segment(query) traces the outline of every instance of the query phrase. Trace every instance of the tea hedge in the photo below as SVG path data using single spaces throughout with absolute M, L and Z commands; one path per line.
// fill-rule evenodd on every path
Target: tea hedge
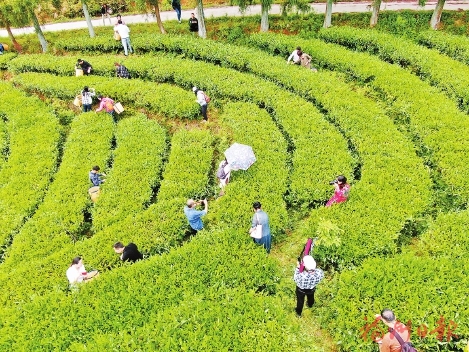
M 265 256 L 262 250 L 256 250 L 247 242 L 244 231 L 225 230 L 211 232 L 203 231 L 176 251 L 102 274 L 95 280 L 82 286 L 77 293 L 66 295 L 53 291 L 44 297 L 39 297 L 19 307 L 15 316 L 0 318 L 3 322 L 0 335 L 0 346 L 15 349 L 81 350 L 85 349 L 158 350 L 166 351 L 198 349 L 194 346 L 204 346 L 204 350 L 258 350 L 266 347 L 270 351 L 283 351 L 298 347 L 298 342 L 287 337 L 300 327 L 298 323 L 291 323 L 278 298 L 268 295 L 274 292 L 278 270 L 272 259 Z M 49 319 L 38 319 L 38 314 Z M 49 324 L 52 318 L 55 324 Z
M 135 216 L 149 206 L 154 190 L 159 188 L 160 180 L 166 149 L 166 133 L 155 121 L 149 120 L 143 114 L 138 116 L 122 120 L 117 126 L 116 139 L 117 148 L 113 151 L 113 159 L 112 168 L 109 173 L 107 182 L 103 185 L 100 196 L 92 212 L 93 224 L 92 229 L 95 233 L 128 216 Z
M 313 105 L 289 93 L 280 91 L 276 86 L 262 80 L 230 70 L 203 63 L 165 57 L 148 57 L 128 58 L 125 65 L 135 77 L 160 82 L 173 82 L 189 90 L 194 85 L 199 86 L 212 96 L 253 102 L 261 106 L 274 111 L 274 115 L 280 126 L 287 136 L 291 144 L 290 149 L 294 149 L 293 162 L 292 188 L 289 192 L 290 203 L 301 205 L 306 205 L 323 201 L 326 197 L 327 187 L 323 181 L 353 167 L 346 145 L 342 137 L 334 128 L 324 121 Z M 55 63 L 51 60 L 45 60 L 41 69 L 55 72 Z M 96 56 L 93 60 L 97 62 L 103 62 L 108 61 L 107 57 Z M 176 40 L 175 44 L 181 44 L 180 38 Z
M 106 171 L 106 163 L 109 158 L 114 126 L 111 118 L 108 114 L 104 114 L 97 119 L 97 115 L 93 113 L 87 113 L 78 116 L 72 123 L 70 133 L 64 146 L 64 153 L 62 161 L 53 181 L 49 186 L 47 194 L 32 218 L 24 225 L 16 236 L 3 265 L 3 269 L 0 275 L 1 280 L 13 281 L 22 280 L 22 276 L 9 277 L 10 273 L 4 267 L 13 268 L 20 263 L 37 258 L 41 258 L 50 254 L 63 246 L 76 241 L 83 236 L 88 226 L 84 218 L 84 212 L 90 203 L 87 191 L 89 187 L 88 173 L 93 165 L 101 165 L 103 170 Z M 59 245 L 52 245 L 58 236 L 62 239 Z
M 353 28 L 349 27 L 336 27 L 326 30 L 322 30 L 318 33 L 319 37 L 327 42 L 335 43 L 354 50 L 367 52 L 378 57 L 386 62 L 395 63 L 402 67 L 407 68 L 423 80 L 425 80 L 439 88 L 452 99 L 457 102 L 458 106 L 465 112 L 469 112 L 469 94 L 466 89 L 469 84 L 469 69 L 466 65 L 438 53 L 437 51 L 428 49 L 416 44 L 410 40 L 377 31 Z
M 432 49 L 435 49 L 444 54 L 467 65 L 469 62 L 469 39 L 465 36 L 457 35 L 453 35 L 448 33 L 437 31 L 424 31 L 419 33 L 415 39 L 418 43 Z
M 0 56 L 0 69 L 3 70 L 7 70 L 9 61 L 16 57 L 18 55 L 15 53 L 8 53 Z
M 34 213 L 45 194 L 55 173 L 59 156 L 58 146 L 61 138 L 58 120 L 50 108 L 36 98 L 28 97 L 12 88 L 10 84 L 0 83 L 0 114 L 7 120 L 4 133 L 7 135 L 2 144 L 2 151 L 5 151 L 5 142 L 8 142 L 8 160 L 3 162 L 0 172 L 0 210 L 1 214 L 0 221 L 0 246 L 4 247 L 8 245 L 12 237 L 19 229 Z M 5 160 L 5 156 L 2 152 L 2 159 Z
M 35 295 L 44 295 L 53 287 L 57 290 L 65 289 L 64 263 L 68 263 L 77 255 L 82 256 L 88 265 L 101 271 L 109 269 L 118 264 L 119 260 L 112 249 L 112 245 L 117 241 L 137 243 L 142 252 L 154 254 L 166 252 L 181 242 L 184 237 L 188 225 L 182 210 L 187 198 L 199 198 L 209 193 L 208 176 L 212 166 L 213 150 L 213 138 L 207 131 L 195 130 L 187 131 L 183 129 L 174 135 L 171 141 L 171 152 L 163 176 L 157 198 L 157 202 L 136 215 L 132 214 L 87 238 L 82 237 L 71 241 L 70 236 L 78 225 L 83 225 L 77 220 L 77 224 L 72 223 L 74 214 L 60 214 L 71 223 L 63 224 L 51 216 L 49 217 L 58 223 L 49 225 L 44 221 L 37 221 L 36 228 L 49 226 L 47 234 L 38 238 L 27 228 L 23 226 L 24 238 L 20 244 L 13 243 L 11 256 L 15 256 L 15 261 L 11 258 L 11 272 L 0 272 L 0 281 L 4 286 L 15 285 L 15 289 L 0 293 L 0 300 L 28 299 L 34 290 Z M 83 211 L 82 201 L 89 203 L 87 192 L 89 182 L 86 177 L 86 184 L 78 182 L 76 189 L 80 188 L 85 200 L 75 195 L 76 207 L 81 206 L 76 212 Z M 43 269 L 47 277 L 38 276 L 36 271 L 30 271 L 30 265 Z M 35 251 L 22 258 L 17 252 L 31 247 Z M 17 261 L 30 259 L 28 267 L 21 266 Z M 30 285 L 19 285 L 16 280 L 28 280 Z M 82 143 L 85 148 L 87 143 Z M 47 204 L 45 200 L 43 207 Z
M 429 204 L 431 184 L 427 172 L 424 168 L 413 147 L 375 103 L 357 94 L 333 74 L 322 72 L 316 75 L 302 68 L 292 67 L 285 68 L 285 61 L 269 56 L 258 50 L 205 40 L 200 45 L 198 40 L 177 37 L 171 38 L 166 37 L 159 42 L 162 50 L 184 55 L 194 59 L 210 61 L 217 64 L 251 72 L 317 103 L 332 122 L 339 127 L 360 158 L 359 162 L 367 171 L 363 176 L 363 181 L 354 188 L 352 201 L 357 200 L 352 208 L 347 208 L 347 216 L 342 211 L 332 213 L 320 213 L 325 218 L 334 218 L 334 222 L 341 224 L 340 218 L 346 216 L 348 220 L 344 230 L 342 252 L 346 251 L 348 255 L 340 255 L 341 260 L 347 258 L 347 262 L 369 255 L 370 246 L 378 252 L 395 251 L 395 241 L 405 221 L 416 222 Z M 328 252 L 323 255 L 324 260 L 337 261 L 337 253 Z M 296 182 L 301 183 L 305 181 L 298 177 L 291 180 L 291 191 L 302 188 L 296 186 Z M 368 241 L 363 241 L 363 229 L 370 229 Z M 396 215 L 391 218 L 381 209 L 386 209 Z M 311 233 L 312 222 L 304 231 Z M 360 247 L 350 250 L 345 250 L 352 245 Z M 400 198 L 401 202 L 397 203 L 393 200 Z M 382 196 L 369 196 L 378 193 Z M 365 226 L 364 221 L 370 223 Z M 316 217 L 311 218 L 318 221 Z
M 221 126 L 232 132 L 231 141 L 252 146 L 257 160 L 247 171 L 232 171 L 230 181 L 226 188 L 226 195 L 217 200 L 214 211 L 209 214 L 210 223 L 214 222 L 217 227 L 244 230 L 246 241 L 251 241 L 247 231 L 251 227 L 252 209 L 252 202 L 260 201 L 264 209 L 269 215 L 272 234 L 273 239 L 284 232 L 288 224 L 288 218 L 285 202 L 283 198 L 288 186 L 288 180 L 289 170 L 287 164 L 288 160 L 287 143 L 270 116 L 264 110 L 260 110 L 257 106 L 251 103 L 226 103 L 221 119 Z
M 344 271 L 338 277 L 335 284 L 323 299 L 331 298 L 328 305 L 320 308 L 318 315 L 331 333 L 336 341 L 340 341 L 340 349 L 344 351 L 355 350 L 375 352 L 376 346 L 372 339 L 375 329 L 371 325 L 375 315 L 385 307 L 391 307 L 399 320 L 412 326 L 412 342 L 419 351 L 460 351 L 466 346 L 469 333 L 469 311 L 467 305 L 466 287 L 469 283 L 466 273 L 469 268 L 469 262 L 464 258 L 451 258 L 450 256 L 435 258 L 417 256 L 412 252 L 388 258 L 371 258 L 363 263 L 362 267 L 352 271 Z M 379 323 L 378 328 L 384 333 L 385 324 Z M 444 320 L 442 324 L 437 321 L 442 317 Z M 452 336 L 451 330 L 456 336 Z
M 84 86 L 95 87 L 97 94 L 100 94 L 111 97 L 114 101 L 120 101 L 123 105 L 130 104 L 138 108 L 143 108 L 153 112 L 161 113 L 170 118 L 176 118 L 195 119 L 199 114 L 199 106 L 194 102 L 193 95 L 189 92 L 176 87 L 164 84 L 157 84 L 132 80 L 125 80 L 114 78 L 86 77 L 80 78 L 73 80 L 67 77 L 59 77 L 48 74 L 30 73 L 25 73 L 14 77 L 14 83 L 29 92 L 39 92 L 47 96 L 71 101 L 80 93 Z
M 463 207 L 467 202 L 469 195 L 464 186 L 464 157 L 469 149 L 469 144 L 462 136 L 469 134 L 469 122 L 464 114 L 455 107 L 453 102 L 435 89 L 422 82 L 416 77 L 395 66 L 383 62 L 367 54 L 351 52 L 335 44 L 328 44 L 318 40 L 301 40 L 279 35 L 265 34 L 257 34 L 250 37 L 251 45 L 285 56 L 289 54 L 291 48 L 300 45 L 320 66 L 338 70 L 371 87 L 390 107 L 390 114 L 397 120 L 404 123 L 406 127 L 414 137 L 420 154 L 428 165 L 433 165 L 433 169 L 448 187 L 442 192 L 455 200 L 455 204 L 448 206 L 452 208 Z

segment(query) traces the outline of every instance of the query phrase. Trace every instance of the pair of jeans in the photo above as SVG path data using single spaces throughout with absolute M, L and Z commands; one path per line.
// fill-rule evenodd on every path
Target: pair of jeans
M 83 104 L 83 112 L 87 112 L 91 111 L 91 109 L 92 105 L 90 104 Z
M 297 286 L 296 288 L 297 306 L 295 310 L 298 316 L 301 316 L 304 304 L 305 296 L 307 297 L 307 304 L 310 309 L 314 304 L 315 300 L 314 299 L 315 288 L 311 289 L 301 289 Z
M 173 8 L 175 11 L 176 12 L 178 21 L 181 22 L 181 7 L 179 6 L 173 6 Z
M 130 41 L 130 37 L 126 37 L 128 38 L 122 38 L 121 41 L 124 48 L 124 52 L 126 56 L 128 55 L 128 51 L 130 51 L 130 53 L 133 53 L 133 49 L 132 49 Z
M 203 118 L 206 122 L 208 119 L 207 114 L 207 110 L 208 104 L 203 104 L 205 105 L 201 105 L 201 113 L 203 117 Z

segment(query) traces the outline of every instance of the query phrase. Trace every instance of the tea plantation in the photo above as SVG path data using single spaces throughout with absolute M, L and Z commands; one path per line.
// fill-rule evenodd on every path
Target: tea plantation
M 315 40 L 277 34 L 252 34 L 237 45 L 187 36 L 140 34 L 132 39 L 137 55 L 120 56 L 121 44 L 107 37 L 62 39 L 55 43 L 54 54 L 0 55 L 0 152 L 0 351 L 377 351 L 373 338 L 384 331 L 384 324 L 372 326 L 374 315 L 387 307 L 394 310 L 399 320 L 411 326 L 411 339 L 419 351 L 467 351 L 469 338 L 468 261 L 469 190 L 467 180 L 469 147 L 468 38 L 424 32 L 413 40 L 390 34 L 344 27 L 321 31 Z M 313 255 L 327 276 L 318 286 L 315 305 L 298 318 L 294 315 L 295 287 L 292 277 L 297 257 L 308 237 L 319 237 Z M 218 197 L 216 169 L 225 149 L 235 142 L 252 145 L 258 161 L 246 171 L 233 172 L 224 197 Z M 126 111 L 115 119 L 105 113 L 83 113 L 71 102 L 85 85 L 124 104 Z M 259 200 L 269 215 L 274 241 L 270 256 L 248 236 L 253 202 Z M 206 199 L 210 202 L 204 230 L 191 237 L 186 234 L 187 221 L 182 210 L 187 198 Z M 65 273 L 73 257 L 82 255 L 86 268 L 100 270 L 99 278 L 70 290 Z M 328 208 L 322 206 L 334 191 L 328 182 L 343 173 L 353 185 L 348 202 Z M 146 258 L 132 265 L 121 263 L 111 247 L 117 241 L 136 243 Z M 90 202 L 88 172 L 96 164 L 108 175 L 97 203 Z M 312 56 L 317 73 L 298 66 L 286 65 L 286 58 L 297 45 Z M 191 87 L 198 86 L 210 96 L 209 123 L 202 123 Z M 74 65 L 79 56 L 93 64 L 94 75 L 75 77 Z M 116 79 L 113 62 L 122 62 L 132 74 L 132 80 Z

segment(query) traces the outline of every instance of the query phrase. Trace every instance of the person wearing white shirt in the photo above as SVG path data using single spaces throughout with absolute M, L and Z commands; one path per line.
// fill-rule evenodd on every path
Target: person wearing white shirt
M 117 25 L 114 27 L 114 31 L 118 33 L 121 38 L 121 41 L 124 48 L 124 52 L 127 57 L 128 53 L 128 52 L 133 53 L 133 50 L 131 46 L 130 39 L 130 34 L 129 36 L 130 31 L 129 27 L 127 25 L 123 24 L 122 20 L 119 20 Z
M 296 50 L 294 50 L 288 58 L 287 61 L 287 63 L 288 65 L 293 58 L 293 64 L 301 65 L 301 57 L 303 53 L 302 52 L 301 47 L 297 47 Z
M 69 280 L 70 285 L 75 285 L 84 281 L 89 280 L 98 275 L 98 271 L 87 272 L 84 266 L 83 261 L 80 257 L 75 257 L 66 272 L 67 279 Z

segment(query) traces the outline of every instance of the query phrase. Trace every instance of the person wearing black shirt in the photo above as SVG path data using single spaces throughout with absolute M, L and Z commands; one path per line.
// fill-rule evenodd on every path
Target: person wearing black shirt
M 191 13 L 191 18 L 189 20 L 189 28 L 192 33 L 198 32 L 199 28 L 198 27 L 198 21 L 194 14 L 195 13 Z
M 82 60 L 83 59 L 78 59 L 77 62 L 77 67 L 80 66 L 83 71 L 84 76 L 85 75 L 89 75 L 92 71 L 92 67 L 91 64 L 86 61 Z
M 116 242 L 113 247 L 115 252 L 119 254 L 121 254 L 120 259 L 125 262 L 125 261 L 129 261 L 134 262 L 143 259 L 143 255 L 139 252 L 137 247 L 134 243 L 130 243 L 126 246 L 125 246 L 120 242 Z

